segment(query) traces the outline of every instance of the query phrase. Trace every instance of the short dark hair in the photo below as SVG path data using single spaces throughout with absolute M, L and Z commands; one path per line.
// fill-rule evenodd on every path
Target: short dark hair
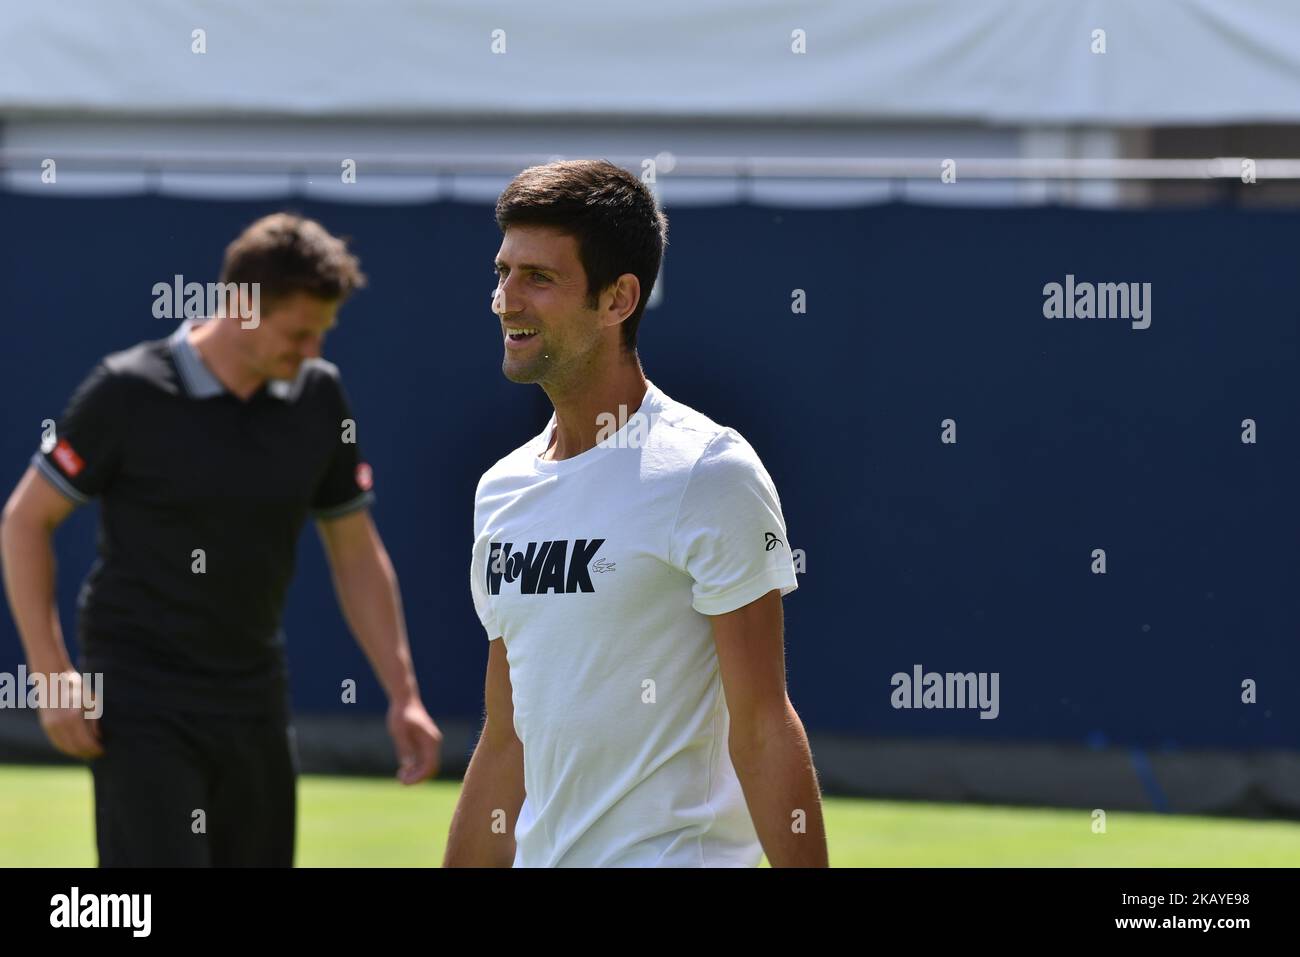
M 333 236 L 318 222 L 290 212 L 279 212 L 264 217 L 251 224 L 226 247 L 221 273 L 221 283 L 259 283 L 262 306 L 297 292 L 305 293 L 322 300 L 341 301 L 366 284 L 366 278 L 360 270 L 358 259 L 348 250 L 346 239 Z
M 640 299 L 622 326 L 623 349 L 635 352 L 638 326 L 655 283 L 667 242 L 668 221 L 649 189 L 632 173 L 606 160 L 571 160 L 530 167 L 517 175 L 500 196 L 495 209 L 496 221 L 503 234 L 512 225 L 553 227 L 576 238 L 579 258 L 587 277 L 588 306 L 594 309 L 599 293 L 610 286 L 623 273 L 632 273 L 640 282 Z

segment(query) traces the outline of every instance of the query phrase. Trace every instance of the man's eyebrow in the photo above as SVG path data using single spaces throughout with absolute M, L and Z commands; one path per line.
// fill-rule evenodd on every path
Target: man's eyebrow
M 517 266 L 522 270 L 534 270 L 553 273 L 557 273 L 560 271 L 554 267 L 542 264 L 522 263 Z M 501 267 L 509 265 L 500 260 L 496 260 L 494 264 L 499 271 Z

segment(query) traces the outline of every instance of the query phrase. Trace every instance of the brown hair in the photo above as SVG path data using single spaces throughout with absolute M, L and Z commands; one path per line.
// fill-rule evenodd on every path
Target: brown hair
M 640 298 L 633 311 L 622 324 L 622 342 L 627 352 L 635 351 L 638 326 L 657 277 L 667 240 L 667 219 L 647 187 L 631 173 L 605 160 L 557 161 L 528 168 L 515 177 L 499 198 L 495 210 L 497 224 L 503 233 L 512 225 L 545 226 L 556 228 L 576 238 L 579 258 L 587 277 L 588 308 L 595 308 L 598 295 L 626 272 L 636 276 L 640 284 Z
M 323 300 L 343 300 L 367 283 L 357 258 L 348 250 L 346 240 L 332 235 L 317 222 L 293 213 L 280 212 L 257 219 L 226 247 L 221 273 L 221 283 L 259 283 L 263 309 L 269 303 L 298 291 Z

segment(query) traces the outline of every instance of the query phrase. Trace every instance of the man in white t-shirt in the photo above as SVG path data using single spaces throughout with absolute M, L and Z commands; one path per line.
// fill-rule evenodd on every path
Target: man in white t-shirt
M 632 174 L 604 161 L 566 161 L 525 169 L 500 196 L 495 213 L 503 234 L 492 306 L 503 327 L 506 378 L 543 387 L 556 411 L 545 430 L 493 465 L 480 479 L 475 498 L 471 585 L 474 606 L 489 638 L 485 725 L 469 766 L 447 844 L 446 866 L 757 866 L 764 852 L 772 866 L 826 866 L 827 856 L 818 785 L 803 727 L 786 694 L 781 597 L 797 588 L 779 497 L 756 452 L 739 434 L 665 395 L 643 375 L 635 347 L 637 327 L 661 263 L 668 224 L 647 188 Z

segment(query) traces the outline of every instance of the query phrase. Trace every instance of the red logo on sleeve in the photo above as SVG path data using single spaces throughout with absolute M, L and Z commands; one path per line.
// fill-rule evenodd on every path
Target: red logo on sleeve
M 84 467 L 84 462 L 71 446 L 65 438 L 60 440 L 53 451 L 52 456 L 68 477 L 76 477 Z
M 364 491 L 368 491 L 372 488 L 373 482 L 373 473 L 371 468 L 368 464 L 363 462 L 358 464 L 355 471 L 355 480 L 358 487 Z

